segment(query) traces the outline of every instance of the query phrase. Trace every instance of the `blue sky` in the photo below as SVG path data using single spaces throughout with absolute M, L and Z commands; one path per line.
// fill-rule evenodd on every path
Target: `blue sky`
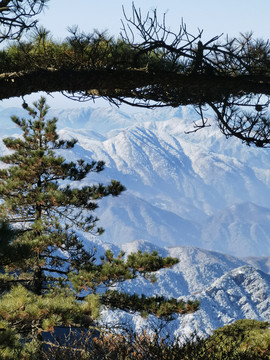
M 193 31 L 198 28 L 203 29 L 207 36 L 213 36 L 223 33 L 235 36 L 241 32 L 254 31 L 256 37 L 266 36 L 270 29 L 269 20 L 270 4 L 270 0 L 236 0 L 228 0 L 224 1 L 212 0 L 189 0 L 182 1 L 180 0 L 158 0 L 154 1 L 146 0 L 134 0 L 135 5 L 145 13 L 149 10 L 157 8 L 159 14 L 167 13 L 168 25 L 173 29 L 177 29 L 182 17 L 189 28 Z M 122 11 L 122 5 L 124 6 L 127 13 L 130 14 L 132 1 L 120 0 L 104 0 L 100 1 L 86 0 L 77 0 L 75 5 L 75 0 L 50 0 L 48 8 L 41 17 L 41 22 L 61 38 L 68 34 L 66 30 L 69 25 L 79 24 L 82 30 L 91 32 L 95 28 L 102 30 L 108 29 L 111 34 L 118 35 L 121 27 L 120 19 L 123 18 Z
M 266 39 L 270 38 L 270 0 L 226 0 L 221 1 L 215 0 L 187 0 L 183 1 L 179 0 L 158 0 L 154 1 L 146 0 L 135 0 L 134 2 L 136 7 L 141 9 L 142 13 L 146 13 L 150 10 L 156 8 L 161 17 L 166 12 L 167 25 L 173 30 L 177 31 L 182 18 L 186 24 L 188 29 L 192 34 L 196 34 L 198 28 L 204 32 L 203 40 L 208 40 L 213 37 L 222 33 L 227 34 L 231 37 L 237 36 L 241 32 L 246 32 L 253 31 L 255 37 L 262 37 Z M 94 0 L 50 0 L 47 8 L 40 17 L 40 24 L 50 30 L 57 41 L 68 36 L 67 27 L 77 24 L 82 31 L 87 32 L 92 32 L 94 28 L 102 31 L 107 29 L 110 35 L 118 36 L 121 28 L 121 18 L 123 18 L 122 5 L 125 7 L 126 13 L 131 15 L 131 7 L 132 1 L 122 0 Z M 52 107 L 77 107 L 82 105 L 66 99 L 61 95 L 56 95 L 48 100 Z M 13 99 L 0 102 L 3 107 L 20 105 L 22 99 Z M 26 98 L 30 101 L 38 96 L 34 95 Z M 83 105 L 93 106 L 92 101 Z

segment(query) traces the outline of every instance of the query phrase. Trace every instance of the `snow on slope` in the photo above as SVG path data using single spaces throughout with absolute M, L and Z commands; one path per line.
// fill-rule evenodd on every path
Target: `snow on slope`
M 83 182 L 82 186 L 93 182 L 106 182 L 113 178 L 119 180 L 127 187 L 127 191 L 118 198 L 106 198 L 101 201 L 98 216 L 106 231 L 98 240 L 84 234 L 85 243 L 88 248 L 96 247 L 98 255 L 110 247 L 116 254 L 122 248 L 128 253 L 135 250 L 150 251 L 155 248 L 164 256 L 168 254 L 179 257 L 180 262 L 171 269 L 160 270 L 157 275 L 158 282 L 154 285 L 141 278 L 121 285 L 124 291 L 188 298 L 192 297 L 200 299 L 201 309 L 196 313 L 175 318 L 169 325 L 169 332 L 177 334 L 190 333 L 195 330 L 209 333 L 216 328 L 240 318 L 253 318 L 270 321 L 269 309 L 270 277 L 257 269 L 269 272 L 270 234 L 269 230 L 270 170 L 269 150 L 249 148 L 235 139 L 226 140 L 214 126 L 188 136 L 184 130 L 190 130 L 197 118 L 188 108 L 180 109 L 161 109 L 129 115 L 114 109 L 51 110 L 51 114 L 60 118 L 59 125 L 66 128 L 59 131 L 62 137 L 77 137 L 78 143 L 73 149 L 63 153 L 70 161 L 83 157 L 86 161 L 105 160 L 107 166 L 105 172 L 89 175 Z M 130 316 L 122 312 L 106 312 L 106 320 L 129 321 L 136 327 L 145 326 L 150 323 L 138 316 Z M 8 119 L 10 114 L 25 115 L 21 109 L 0 110 L 2 122 L 1 135 L 17 132 Z M 250 256 L 244 260 L 209 249 L 240 256 Z M 0 144 L 1 153 L 6 149 Z M 150 320 L 157 322 L 153 316 Z
M 111 198 L 102 200 L 97 214 L 101 218 L 100 223 L 106 230 L 102 238 L 106 242 L 118 244 L 139 239 L 145 239 L 163 246 L 191 245 L 220 251 L 240 256 L 270 256 L 269 208 L 270 198 L 270 163 L 269 150 L 248 147 L 236 139 L 227 139 L 213 126 L 187 136 L 184 131 L 192 128 L 192 122 L 197 120 L 197 115 L 188 108 L 168 109 L 158 109 L 129 115 L 117 109 L 83 108 L 74 110 L 51 110 L 51 115 L 59 117 L 60 133 L 63 137 L 77 137 L 78 143 L 74 149 L 62 153 L 71 161 L 81 157 L 88 161 L 93 159 L 105 161 L 107 166 L 105 172 L 90 175 L 83 181 L 84 185 L 94 182 L 107 182 L 111 178 L 119 180 L 126 186 L 127 191 L 117 199 Z M 5 124 L 8 120 L 8 114 L 15 113 L 21 117 L 23 109 L 5 109 L 0 111 L 0 115 Z M 240 214 L 245 213 L 245 218 Z
M 233 322 L 238 319 L 256 319 L 262 321 L 270 321 L 270 276 L 249 266 L 243 266 L 232 270 L 213 282 L 213 284 L 195 296 L 200 302 L 200 311 L 177 319 L 180 324 L 175 326 L 177 329 L 176 333 L 180 336 L 182 331 L 188 331 L 184 328 L 190 327 L 194 330 L 199 330 L 201 325 L 205 333 L 209 334 L 212 330 Z M 190 299 L 193 297 L 186 297 Z
M 177 243 L 185 245 L 187 237 L 192 245 L 196 246 L 200 246 L 200 230 L 198 225 L 181 217 L 173 212 L 153 206 L 150 202 L 146 201 L 131 194 L 128 191 L 116 199 L 104 199 L 102 205 L 103 210 L 100 216 L 99 224 L 104 228 L 106 233 L 101 238 L 107 241 L 114 238 L 114 243 L 119 244 L 125 243 L 131 239 L 142 239 L 150 241 L 159 246 L 175 245 L 177 238 Z
M 99 136 L 92 131 L 60 130 L 61 136 L 65 137 L 76 136 L 79 142 L 68 158 L 82 157 L 86 160 L 99 159 L 105 160 L 107 168 L 104 172 L 86 178 L 85 184 L 92 181 L 105 182 L 112 178 L 119 180 L 127 187 L 128 191 L 117 199 L 107 199 L 101 202 L 98 214 L 106 231 L 102 237 L 106 242 L 111 241 L 117 244 L 138 239 L 149 240 L 163 246 L 192 245 L 220 251 L 239 256 L 261 256 L 270 254 L 270 240 L 268 208 L 270 201 L 269 162 L 267 158 L 268 150 L 249 148 L 235 139 L 226 140 L 215 128 L 197 133 L 188 135 L 184 133 L 189 118 L 178 119 L 175 115 L 184 116 L 182 112 L 169 110 L 167 114 L 164 110 L 156 114 L 157 121 L 143 121 L 143 113 L 140 119 L 141 123 L 126 128 L 117 130 Z M 240 213 L 246 213 L 245 217 L 240 217 Z M 160 121 L 163 115 L 165 121 Z M 153 113 L 149 114 L 154 118 Z M 257 216 L 253 216 L 255 211 Z
M 161 256 L 171 256 L 179 259 L 179 263 L 174 266 L 170 269 L 162 269 L 156 273 L 157 279 L 157 283 L 151 284 L 142 277 L 125 283 L 124 289 L 130 293 L 144 293 L 146 284 L 150 295 L 162 295 L 168 297 L 177 297 L 185 295 L 197 294 L 206 287 L 211 285 L 213 281 L 235 268 L 245 265 L 247 263 L 233 256 L 194 247 L 186 246 L 170 247 L 163 250 L 157 246 L 151 247 L 151 242 L 146 242 L 141 240 L 124 244 L 120 247 L 128 254 L 139 250 L 144 251 L 148 251 L 157 250 Z
M 194 313 L 180 316 L 174 316 L 173 320 L 166 324 L 163 331 L 177 337 L 188 336 L 196 331 L 200 335 L 211 334 L 212 330 L 233 322 L 238 319 L 255 319 L 263 321 L 270 321 L 270 275 L 254 268 L 240 259 L 224 254 L 191 247 L 181 247 L 161 249 L 150 243 L 142 241 L 137 241 L 121 245 L 127 254 L 136 250 L 149 251 L 155 249 L 162 255 L 173 255 L 181 261 L 170 269 L 163 269 L 157 272 L 157 282 L 153 284 L 143 278 L 127 281 L 118 286 L 120 290 L 132 293 L 144 294 L 149 296 L 160 295 L 167 297 L 174 297 L 185 300 L 200 300 L 200 310 Z M 137 330 L 160 326 L 161 321 L 152 316 L 145 320 L 138 314 L 128 314 L 122 311 L 112 311 L 107 309 L 103 311 L 103 321 L 107 323 L 114 322 L 128 324 Z
M 263 251 L 261 255 L 270 253 L 270 244 L 269 240 L 270 228 L 270 209 L 258 206 L 252 203 L 247 202 L 239 204 L 235 204 L 218 212 L 207 220 L 203 226 L 202 235 L 203 246 L 209 249 L 219 249 L 219 251 L 227 252 L 235 254 L 239 256 L 247 256 L 253 253 L 253 249 L 256 247 L 261 248 Z M 241 248 L 239 248 L 239 243 L 241 243 Z

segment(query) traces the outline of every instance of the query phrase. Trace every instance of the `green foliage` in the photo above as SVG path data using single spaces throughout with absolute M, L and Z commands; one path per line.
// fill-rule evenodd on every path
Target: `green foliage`
M 127 280 L 134 279 L 137 275 L 139 273 L 152 281 L 153 278 L 149 272 L 160 270 L 159 269 L 172 266 L 178 262 L 178 259 L 170 257 L 161 258 L 155 250 L 151 253 L 138 251 L 137 253 L 131 253 L 125 259 L 125 253 L 121 251 L 116 258 L 111 251 L 107 250 L 102 258 L 101 256 L 102 264 L 89 264 L 89 268 L 86 268 L 78 273 L 74 273 L 72 276 L 72 283 L 77 291 L 88 288 L 94 291 L 102 284 L 108 287 L 114 285 L 119 282 Z
M 67 325 L 76 324 L 85 325 L 85 318 L 81 315 L 88 315 L 93 313 L 95 318 L 97 317 L 97 309 L 99 309 L 99 303 L 97 295 L 88 295 L 83 302 L 78 302 L 75 296 L 75 294 L 70 291 L 64 290 L 52 294 L 49 292 L 42 296 L 37 295 L 27 289 L 21 285 L 17 286 L 13 286 L 10 291 L 2 296 L 0 300 L 0 318 L 12 324 L 16 324 L 16 327 L 19 328 L 19 332 L 25 335 L 28 334 L 29 328 L 34 326 L 37 331 L 45 330 L 46 331 L 51 330 L 58 325 Z M 91 320 L 90 318 L 86 320 L 86 324 L 90 324 Z
M 0 196 L 4 202 L 0 205 L 0 215 L 3 222 L 21 224 L 18 228 L 16 237 L 8 246 L 8 250 L 16 251 L 19 247 L 25 247 L 31 255 L 27 257 L 18 257 L 7 267 L 19 269 L 22 280 L 24 271 L 32 275 L 32 290 L 41 293 L 44 280 L 47 287 L 50 280 L 44 276 L 44 271 L 65 275 L 89 264 L 92 255 L 85 251 L 80 240 L 73 230 L 74 226 L 84 231 L 95 233 L 100 233 L 104 230 L 95 227 L 98 219 L 89 213 L 97 208 L 97 200 L 109 195 L 117 196 L 125 189 L 119 182 L 113 181 L 107 186 L 100 185 L 87 186 L 80 188 L 72 188 L 68 185 L 60 187 L 60 182 L 64 181 L 81 180 L 91 171 L 98 172 L 103 170 L 105 164 L 101 161 L 89 163 L 79 160 L 75 163 L 66 161 L 63 157 L 54 155 L 57 149 L 68 149 L 74 147 L 76 143 L 74 139 L 67 141 L 59 140 L 56 130 L 56 119 L 45 120 L 48 110 L 44 97 L 31 108 L 27 108 L 30 118 L 26 120 L 13 117 L 12 119 L 23 132 L 23 138 L 5 138 L 4 142 L 7 148 L 14 151 L 9 155 L 1 157 L 1 161 L 9 165 L 8 168 L 0 170 Z
M 22 348 L 22 345 L 20 341 L 21 339 L 20 335 L 15 332 L 14 329 L 9 328 L 9 325 L 7 321 L 0 321 L 0 353 L 1 359 L 19 359 L 20 357 L 21 352 Z
M 163 51 L 157 50 L 135 57 L 138 51 L 130 44 L 120 39 L 115 40 L 111 37 L 104 33 L 95 32 L 90 34 L 79 33 L 78 28 L 70 29 L 71 35 L 64 42 L 55 42 L 50 36 L 49 32 L 42 28 L 34 34 L 33 34 L 29 41 L 22 41 L 5 49 L 0 52 L 0 72 L 11 72 L 44 69 L 52 69 L 63 70 L 67 69 L 80 70 L 87 70 L 91 69 L 95 70 L 106 69 L 116 70 L 136 68 L 148 68 L 154 70 L 172 70 L 176 65 L 165 57 Z
M 183 314 L 193 312 L 199 309 L 199 303 L 196 299 L 194 302 L 190 301 L 186 302 L 172 298 L 173 299 L 167 299 L 162 296 L 145 297 L 144 295 L 138 296 L 137 294 L 131 295 L 124 293 L 120 293 L 116 291 L 107 291 L 102 297 L 102 302 L 108 306 L 108 307 L 121 309 L 127 311 L 139 311 L 141 315 L 146 316 L 150 314 L 167 319 L 170 319 L 174 313 Z
M 26 259 L 27 257 L 31 256 L 30 248 L 27 244 L 23 244 L 19 243 L 13 244 L 13 241 L 19 233 L 19 231 L 13 228 L 11 228 L 9 224 L 2 222 L 0 225 L 0 263 L 2 267 L 7 266 L 13 263 L 13 261 L 17 260 L 20 258 Z
M 208 55 L 201 59 L 202 63 L 195 70 L 198 51 L 197 42 L 187 42 L 183 48 L 177 48 L 184 40 L 184 34 L 175 40 L 175 44 L 168 44 L 153 37 L 142 43 L 135 44 L 129 39 L 121 38 L 115 39 L 106 33 L 96 31 L 90 34 L 80 33 L 77 27 L 70 28 L 70 36 L 61 42 L 54 41 L 49 31 L 41 27 L 31 34 L 30 39 L 17 42 L 0 51 L 0 73 L 9 73 L 21 71 L 47 70 L 124 70 L 139 69 L 147 72 L 164 71 L 190 75 L 196 72 L 209 74 L 234 76 L 254 74 L 256 75 L 269 73 L 269 43 L 252 37 L 252 34 L 242 34 L 240 38 L 236 38 L 223 44 L 209 42 Z
M 98 318 L 101 305 L 111 305 L 116 308 L 116 294 L 104 296 L 98 295 L 98 290 L 101 286 L 107 288 L 119 282 L 135 278 L 139 273 L 153 281 L 151 272 L 176 264 L 178 260 L 170 257 L 164 258 L 160 257 L 157 252 L 147 253 L 132 253 L 126 257 L 123 251 L 116 258 L 111 251 L 106 251 L 100 262 L 96 261 L 94 253 L 86 251 L 81 240 L 74 230 L 78 229 L 98 235 L 104 230 L 96 227 L 97 218 L 91 214 L 97 207 L 97 201 L 107 196 L 117 196 L 125 189 L 120 183 L 114 180 L 107 186 L 101 184 L 81 187 L 74 187 L 91 172 L 99 172 L 104 169 L 103 161 L 87 163 L 82 160 L 76 162 L 67 162 L 64 157 L 57 155 L 57 150 L 73 148 L 77 141 L 73 139 L 68 141 L 59 139 L 56 129 L 57 118 L 47 120 L 48 107 L 45 98 L 41 98 L 32 108 L 25 104 L 29 119 L 12 117 L 12 121 L 23 131 L 22 137 L 4 139 L 4 143 L 11 153 L 0 158 L 8 166 L 0 170 L 0 214 L 1 224 L 0 259 L 3 267 L 0 276 L 0 283 L 2 294 L 0 298 L 0 321 L 3 327 L 2 336 L 3 343 L 10 343 L 4 348 L 11 350 L 4 355 L 7 359 L 14 357 L 13 350 L 19 352 L 26 358 L 34 358 L 40 351 L 43 331 L 53 331 L 56 326 L 73 326 L 86 327 Z M 167 317 L 174 312 L 184 313 L 189 305 L 189 311 L 196 310 L 191 303 L 186 306 L 173 300 L 157 298 L 135 298 L 120 294 L 121 302 L 118 307 L 128 310 L 132 309 Z
M 127 260 L 127 264 L 129 267 L 137 269 L 143 272 L 155 271 L 161 268 L 163 268 L 170 267 L 178 262 L 178 260 L 174 258 L 170 257 L 166 257 L 165 259 L 159 256 L 157 251 L 152 251 L 152 253 L 150 254 L 146 252 L 147 253 L 143 253 L 139 250 L 138 253 L 133 253 L 128 256 Z
M 217 353 L 222 353 L 226 348 L 226 352 L 232 356 L 236 356 L 240 354 L 251 353 L 259 359 L 261 356 L 265 356 L 265 359 L 270 359 L 270 324 L 267 322 L 262 322 L 255 320 L 250 320 L 246 319 L 244 320 L 239 320 L 234 323 L 215 330 L 213 335 L 207 341 L 209 346 Z

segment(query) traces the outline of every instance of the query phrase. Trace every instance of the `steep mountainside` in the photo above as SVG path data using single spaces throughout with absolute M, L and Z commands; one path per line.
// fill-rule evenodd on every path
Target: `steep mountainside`
M 235 139 L 225 139 L 214 126 L 197 133 L 186 135 L 185 130 L 190 127 L 190 121 L 195 115 L 186 110 L 162 110 L 134 115 L 134 125 L 128 127 L 122 112 L 116 124 L 121 129 L 106 132 L 104 127 L 102 136 L 91 130 L 60 130 L 62 137 L 76 136 L 79 142 L 72 154 L 69 154 L 71 158 L 82 157 L 88 160 L 92 158 L 105 160 L 107 168 L 103 173 L 89 177 L 86 181 L 106 181 L 112 178 L 120 180 L 127 188 L 127 192 L 118 199 L 107 199 L 101 204 L 98 214 L 106 231 L 102 239 L 118 244 L 139 239 L 148 240 L 163 246 L 191 245 L 224 252 L 239 256 L 261 256 L 270 254 L 269 218 L 270 188 L 269 158 L 267 149 L 249 148 Z M 115 112 L 110 122 L 114 124 Z M 151 121 L 146 121 L 149 116 Z
M 184 133 L 192 128 L 192 122 L 198 120 L 197 115 L 188 108 L 150 110 L 128 115 L 117 109 L 83 108 L 74 110 L 51 110 L 51 115 L 59 117 L 60 135 L 67 138 L 74 136 L 79 140 L 74 150 L 62 153 L 72 161 L 82 157 L 87 161 L 94 159 L 105 160 L 107 168 L 103 173 L 93 174 L 84 180 L 84 184 L 94 181 L 105 182 L 112 178 L 119 180 L 126 186 L 127 191 L 117 199 L 111 198 L 102 202 L 97 213 L 100 218 L 100 223 L 106 230 L 102 237 L 103 241 L 119 244 L 140 239 L 147 240 L 161 246 L 177 246 L 190 245 L 223 252 L 238 256 L 270 256 L 270 231 L 269 227 L 270 207 L 270 158 L 268 149 L 258 149 L 245 146 L 235 139 L 227 139 L 213 126 L 192 134 Z M 23 109 L 1 109 L 0 114 L 4 122 L 8 122 L 8 115 L 15 113 L 21 116 Z M 0 151 L 4 151 L 3 144 Z M 13 126 L 12 131 L 17 132 Z
M 105 172 L 90 175 L 82 181 L 82 186 L 94 182 L 107 182 L 111 178 L 119 180 L 126 186 L 127 191 L 117 198 L 106 198 L 101 201 L 97 214 L 100 218 L 99 224 L 105 228 L 105 232 L 99 239 L 82 233 L 86 247 L 97 250 L 97 256 L 110 247 L 116 254 L 122 249 L 127 253 L 138 250 L 149 251 L 156 249 L 161 254 L 179 257 L 180 262 L 171 269 L 160 270 L 157 274 L 157 283 L 151 284 L 142 277 L 118 286 L 124 291 L 150 295 L 158 294 L 168 297 L 198 298 L 201 304 L 199 312 L 174 318 L 164 329 L 174 335 L 190 334 L 195 331 L 205 334 L 220 326 L 241 318 L 251 318 L 270 321 L 270 275 L 265 274 L 270 270 L 270 161 L 269 150 L 247 147 L 235 139 L 226 139 L 214 126 L 192 134 L 185 134 L 186 130 L 192 129 L 192 122 L 199 119 L 189 108 L 161 109 L 128 115 L 116 109 L 99 109 L 83 108 L 79 110 L 52 110 L 51 114 L 59 118 L 60 136 L 65 138 L 76 137 L 78 142 L 74 149 L 63 153 L 70 161 L 82 158 L 89 162 L 93 159 L 106 161 Z M 104 321 L 130 322 L 135 328 L 146 328 L 150 323 L 158 325 L 159 320 L 153 317 L 146 321 L 138 315 L 104 310 Z M 11 114 L 25 115 L 21 109 L 0 109 L 0 115 L 2 119 L 1 136 L 18 133 L 8 118 Z M 0 149 L 2 154 L 7 151 L 1 142 Z
M 139 250 L 146 251 L 157 250 L 162 255 L 173 255 L 181 261 L 170 269 L 163 269 L 157 272 L 157 282 L 153 284 L 141 277 L 135 280 L 123 283 L 118 287 L 123 291 L 148 295 L 162 295 L 166 297 L 174 297 L 185 300 L 197 298 L 200 302 L 200 311 L 182 316 L 174 316 L 172 321 L 162 324 L 165 333 L 180 337 L 187 336 L 195 332 L 201 335 L 210 334 L 212 330 L 233 322 L 238 319 L 254 319 L 270 322 L 270 275 L 251 266 L 241 259 L 220 253 L 192 247 L 181 247 L 161 249 L 154 245 L 143 241 L 135 241 L 135 242 L 123 244 L 122 249 L 128 253 Z M 162 321 L 150 316 L 146 321 L 138 314 L 129 314 L 119 311 L 103 310 L 103 321 L 107 323 L 116 321 L 120 323 L 127 324 L 138 330 L 145 329 L 155 326 L 159 327 Z

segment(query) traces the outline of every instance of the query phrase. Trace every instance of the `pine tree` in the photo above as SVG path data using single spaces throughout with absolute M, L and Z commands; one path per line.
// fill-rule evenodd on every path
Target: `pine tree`
M 13 244 L 28 245 L 30 257 L 25 261 L 22 270 L 27 272 L 25 280 L 29 282 L 31 289 L 38 295 L 42 294 L 44 280 L 48 288 L 48 276 L 44 276 L 45 272 L 62 274 L 65 266 L 65 274 L 71 271 L 74 267 L 82 266 L 90 261 L 91 256 L 85 252 L 78 237 L 71 228 L 75 226 L 83 231 L 100 233 L 104 230 L 94 227 L 98 219 L 88 214 L 97 208 L 96 200 L 109 195 L 117 196 L 125 189 L 119 182 L 113 181 L 108 186 L 96 185 L 79 188 L 71 188 L 70 183 L 61 188 L 59 181 L 78 181 L 84 178 L 91 171 L 98 172 L 104 169 L 103 161 L 87 163 L 79 159 L 77 163 L 71 162 L 67 163 L 63 157 L 55 155 L 55 150 L 73 148 L 77 140 L 64 141 L 59 139 L 56 130 L 56 119 L 44 120 L 49 108 L 45 102 L 45 98 L 41 98 L 39 102 L 35 103 L 33 108 L 27 107 L 30 118 L 29 120 L 12 117 L 13 122 L 23 130 L 23 138 L 4 138 L 4 143 L 8 149 L 13 150 L 12 154 L 1 157 L 1 161 L 11 166 L 0 171 L 0 196 L 4 202 L 0 206 L 0 216 L 4 222 L 17 224 L 19 234 Z M 64 255 L 69 253 L 69 259 Z
M 76 140 L 60 140 L 56 130 L 57 119 L 46 120 L 48 109 L 45 98 L 41 98 L 33 107 L 26 106 L 29 115 L 28 119 L 11 118 L 23 132 L 22 137 L 4 139 L 4 143 L 11 153 L 0 158 L 7 166 L 0 171 L 0 218 L 2 222 L 0 249 L 0 258 L 3 270 L 0 276 L 0 287 L 2 294 L 0 301 L 0 338 L 5 345 L 6 357 L 12 358 L 15 348 L 21 347 L 20 336 L 26 340 L 22 351 L 26 354 L 35 353 L 38 340 L 42 340 L 42 330 L 53 331 L 55 326 L 89 326 L 98 315 L 101 303 L 115 308 L 117 303 L 119 308 L 153 313 L 162 316 L 160 308 L 164 307 L 164 315 L 168 316 L 173 312 L 185 313 L 198 309 L 197 303 L 192 310 L 189 304 L 172 302 L 162 298 L 141 299 L 109 291 L 102 295 L 98 294 L 98 288 L 102 285 L 108 288 L 117 282 L 135 278 L 139 273 L 153 280 L 148 274 L 163 267 L 169 267 L 178 262 L 175 258 L 162 258 L 156 253 L 134 253 L 125 258 L 123 251 L 116 257 L 108 250 L 98 262 L 95 258 L 95 253 L 86 251 L 76 229 L 94 234 L 101 234 L 103 229 L 96 226 L 97 218 L 91 214 L 97 207 L 97 201 L 106 196 L 118 196 L 124 189 L 123 185 L 113 179 L 107 186 L 101 184 L 81 187 L 79 182 L 91 172 L 101 172 L 104 167 L 104 162 L 100 161 L 89 163 L 79 160 L 75 163 L 66 161 L 64 157 L 56 155 L 59 149 L 69 149 L 75 146 Z

